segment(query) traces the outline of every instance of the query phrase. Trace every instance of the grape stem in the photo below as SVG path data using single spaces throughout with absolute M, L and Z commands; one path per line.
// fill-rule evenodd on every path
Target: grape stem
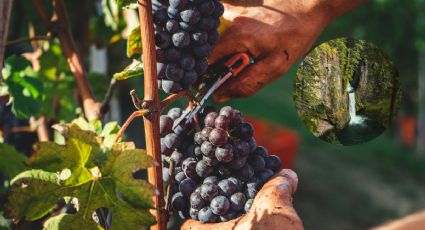
M 175 168 L 175 162 L 174 160 L 170 158 L 169 176 L 169 180 L 168 181 L 166 194 L 165 203 L 165 209 L 168 211 L 172 210 L 171 209 L 171 198 L 173 194 L 172 193 L 172 188 L 174 184 Z
M 122 136 L 125 131 L 131 123 L 135 118 L 140 117 L 147 115 L 150 111 L 148 110 L 140 110 L 133 112 L 127 119 L 122 126 L 114 140 L 113 143 L 117 143 L 118 141 Z
M 193 103 L 194 99 L 195 98 L 186 91 L 181 91 L 181 92 L 174 94 L 172 94 L 167 97 L 160 102 L 161 112 L 167 107 L 169 106 L 178 99 L 182 97 L 184 97 L 188 100 L 189 104 Z

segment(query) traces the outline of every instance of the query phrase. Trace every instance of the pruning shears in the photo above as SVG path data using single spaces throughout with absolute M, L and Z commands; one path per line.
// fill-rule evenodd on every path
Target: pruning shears
M 253 59 L 246 53 L 237 53 L 232 56 L 224 62 L 220 62 L 209 67 L 206 73 L 200 77 L 199 82 L 194 86 L 197 88 L 197 92 L 194 98 L 193 102 L 194 106 L 186 108 L 179 120 L 174 124 L 173 129 L 174 130 L 181 128 L 185 129 L 192 120 L 196 114 L 200 111 L 209 97 L 225 82 L 229 79 L 236 76 L 253 62 Z

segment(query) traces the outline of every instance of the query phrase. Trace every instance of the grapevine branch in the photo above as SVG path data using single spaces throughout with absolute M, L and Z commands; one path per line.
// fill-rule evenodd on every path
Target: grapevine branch
M 0 70 L 3 68 L 3 61 L 5 49 L 5 44 L 4 44 L 7 38 L 9 19 L 13 1 L 11 0 L 3 0 L 1 1 L 0 2 Z M 2 79 L 2 75 L 1 70 L 0 73 L 0 79 Z
M 125 131 L 131 123 L 135 118 L 147 115 L 149 112 L 149 110 L 140 110 L 132 113 L 127 119 L 122 126 L 114 140 L 114 143 L 118 142 L 118 141 L 122 136 Z
M 39 36 L 29 37 L 21 38 L 14 40 L 8 41 L 6 42 L 6 46 L 22 43 L 33 41 L 44 40 L 48 40 L 52 38 L 50 35 L 37 35 Z
M 74 76 L 83 104 L 85 115 L 88 120 L 96 119 L 100 118 L 100 110 L 101 104 L 96 102 L 94 96 L 93 92 L 88 81 L 87 75 L 84 69 L 82 61 L 77 52 L 77 48 L 71 33 L 67 11 L 63 1 L 61 0 L 53 0 L 54 14 L 50 22 L 48 19 L 47 13 L 41 0 L 32 0 L 35 7 L 41 18 L 43 23 L 47 29 L 51 30 L 54 35 L 56 32 L 59 39 L 70 69 Z
M 144 72 L 144 104 L 149 108 L 150 112 L 149 116 L 144 116 L 144 122 L 146 142 L 146 148 L 147 152 L 157 164 L 152 167 L 148 168 L 148 181 L 153 184 L 158 193 L 154 195 L 154 199 L 155 209 L 154 213 L 156 216 L 157 224 L 151 227 L 151 229 L 158 230 L 165 230 L 166 228 L 168 216 L 166 211 L 164 208 L 164 191 L 163 187 L 161 161 L 159 127 L 159 120 L 160 104 L 158 92 L 156 65 L 156 55 L 152 15 L 152 4 L 151 0 L 139 0 L 138 3 L 139 18 L 142 43 Z

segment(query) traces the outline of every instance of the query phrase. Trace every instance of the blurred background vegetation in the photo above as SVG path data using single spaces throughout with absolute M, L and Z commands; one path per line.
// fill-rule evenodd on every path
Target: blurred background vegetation
M 296 132 L 300 139 L 296 160 L 293 167 L 299 177 L 299 187 L 294 199 L 294 204 L 307 229 L 365 229 L 425 208 L 425 133 L 425 99 L 420 100 L 420 92 L 425 92 L 425 0 L 398 1 L 394 0 L 375 0 L 361 6 L 353 11 L 338 18 L 326 28 L 314 46 L 330 39 L 342 37 L 350 37 L 367 40 L 381 48 L 392 58 L 400 74 L 403 91 L 400 111 L 390 128 L 380 136 L 369 143 L 348 147 L 332 145 L 314 137 L 303 124 L 295 109 L 292 93 L 295 74 L 298 64 L 282 77 L 278 79 L 250 98 L 236 99 L 228 103 L 250 116 L 268 121 Z M 96 56 L 91 53 L 107 53 L 107 64 L 103 75 L 92 75 L 91 80 L 98 95 L 103 95 L 110 78 L 132 61 L 125 56 L 126 41 L 116 35 L 126 26 L 122 19 L 132 17 L 133 13 L 126 13 L 124 17 L 117 18 L 118 13 L 108 0 L 88 1 L 67 1 L 68 11 L 71 20 L 74 37 L 84 59 L 91 72 L 102 71 L 102 67 L 96 66 Z M 15 0 L 12 12 L 8 41 L 30 36 L 33 29 L 38 35 L 47 33 L 29 1 Z M 143 78 L 133 78 L 118 83 L 108 118 L 118 120 L 120 124 L 134 110 L 128 91 L 133 88 L 142 96 Z M 144 147 L 143 123 L 139 121 L 132 124 L 127 133 L 128 139 L 136 142 L 139 147 Z M 18 54 L 32 50 L 31 43 L 8 46 L 6 55 Z M 63 59 L 48 58 L 48 60 L 62 66 Z M 66 112 L 64 117 L 56 117 L 54 121 L 69 121 Z M 138 25 L 130 24 L 131 20 L 127 20 L 127 28 L 131 29 Z M 62 70 L 65 78 L 69 76 L 69 70 Z M 184 101 L 178 101 L 174 105 L 185 106 Z M 26 134 L 22 137 L 28 140 L 35 137 Z M 72 109 L 77 105 L 68 105 Z M 20 151 L 29 153 L 29 150 Z M 32 22 L 30 27 L 28 21 Z

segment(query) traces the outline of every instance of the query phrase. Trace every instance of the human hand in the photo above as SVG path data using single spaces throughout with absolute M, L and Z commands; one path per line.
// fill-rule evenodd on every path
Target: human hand
M 258 193 L 249 212 L 240 217 L 227 222 L 215 223 L 203 223 L 193 220 L 189 220 L 185 221 L 181 228 L 183 230 L 227 230 L 232 229 L 236 230 L 255 229 L 282 229 L 295 230 L 304 229 L 301 221 L 292 205 L 292 194 L 297 190 L 298 178 L 296 173 L 288 169 L 283 169 L 268 182 L 263 187 Z
M 289 70 L 292 65 L 309 50 L 315 40 L 324 28 L 337 16 L 352 9 L 367 0 L 313 0 L 309 1 L 289 0 L 230 0 L 223 3 L 225 11 L 223 16 L 230 24 L 214 48 L 208 62 L 213 63 L 231 54 L 239 52 L 246 52 L 252 55 L 256 62 L 236 78 L 230 80 L 221 86 L 215 94 L 215 101 L 223 102 L 235 97 L 244 97 L 252 95 L 269 83 Z

